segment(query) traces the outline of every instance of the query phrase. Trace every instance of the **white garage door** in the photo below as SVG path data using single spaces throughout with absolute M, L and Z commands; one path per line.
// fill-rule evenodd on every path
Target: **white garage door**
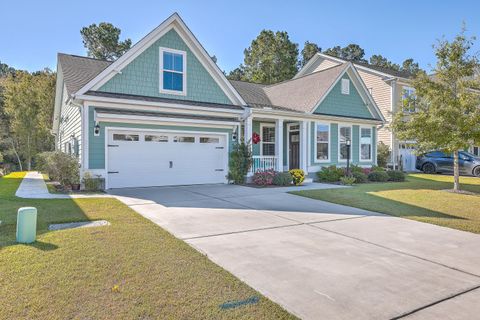
M 184 132 L 169 132 L 153 131 L 149 132 L 131 131 L 109 131 L 108 138 L 108 188 L 139 187 L 197 184 L 222 183 L 226 181 L 227 148 L 225 135 L 203 134 Z

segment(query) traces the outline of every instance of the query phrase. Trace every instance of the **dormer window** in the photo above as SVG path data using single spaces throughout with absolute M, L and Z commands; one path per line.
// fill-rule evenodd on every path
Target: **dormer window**
M 349 95 L 350 89 L 350 80 L 348 79 L 342 79 L 341 84 L 341 93 L 345 95 Z
M 160 92 L 169 94 L 186 95 L 186 52 L 167 48 L 160 48 Z

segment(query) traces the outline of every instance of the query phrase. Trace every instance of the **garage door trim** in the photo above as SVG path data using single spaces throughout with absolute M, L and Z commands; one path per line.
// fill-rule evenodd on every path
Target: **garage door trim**
M 156 132 L 175 133 L 184 134 L 186 133 L 203 135 L 211 135 L 224 136 L 225 139 L 226 155 L 223 167 L 224 172 L 227 173 L 228 172 L 229 152 L 230 154 L 229 145 L 229 132 L 206 131 L 186 130 L 164 129 L 150 129 L 126 127 L 105 127 L 104 141 L 105 147 L 105 172 L 107 173 L 105 176 L 105 188 L 109 190 L 109 163 L 108 159 L 109 155 L 109 149 L 108 145 L 111 131 L 116 131 L 139 132 Z M 225 184 L 227 181 L 225 177 Z

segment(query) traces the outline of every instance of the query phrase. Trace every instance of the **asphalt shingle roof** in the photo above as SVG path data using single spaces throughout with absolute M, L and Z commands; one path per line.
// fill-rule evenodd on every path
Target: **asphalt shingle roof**
M 65 84 L 69 95 L 75 93 L 106 68 L 112 63 L 111 61 L 101 60 L 73 55 L 58 53 L 58 60 L 61 66 Z
M 248 104 L 253 107 L 264 108 L 282 109 L 286 110 L 306 113 L 311 111 L 314 106 L 318 103 L 339 76 L 348 66 L 348 64 L 342 64 L 331 68 L 316 72 L 294 79 L 267 86 L 266 85 L 237 81 L 230 81 L 234 87 Z

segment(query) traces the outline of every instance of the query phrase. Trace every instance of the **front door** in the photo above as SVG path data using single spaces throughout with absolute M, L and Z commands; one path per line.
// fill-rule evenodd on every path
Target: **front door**
M 289 132 L 289 169 L 298 169 L 299 167 L 299 137 L 299 132 L 297 131 L 295 132 Z

